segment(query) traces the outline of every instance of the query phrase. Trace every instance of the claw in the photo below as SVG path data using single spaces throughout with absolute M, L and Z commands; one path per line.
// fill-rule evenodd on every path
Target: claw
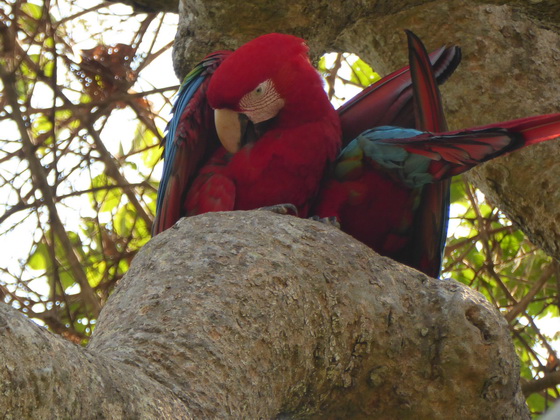
M 293 215 L 297 217 L 298 215 L 298 211 L 296 206 L 290 203 L 282 203 L 284 204 L 279 204 L 275 205 L 262 207 L 257 209 L 258 210 L 272 211 L 272 212 L 283 215 Z
M 308 219 L 310 219 L 331 226 L 335 227 L 339 229 L 341 228 L 340 223 L 337 217 L 336 216 L 326 217 L 322 218 L 318 216 L 313 216 Z

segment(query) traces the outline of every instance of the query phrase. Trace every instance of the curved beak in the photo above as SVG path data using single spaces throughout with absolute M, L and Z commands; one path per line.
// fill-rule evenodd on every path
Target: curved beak
M 246 132 L 249 121 L 246 115 L 227 109 L 216 109 L 214 112 L 215 124 L 218 136 L 221 143 L 226 150 L 231 153 L 235 153 L 244 145 Z

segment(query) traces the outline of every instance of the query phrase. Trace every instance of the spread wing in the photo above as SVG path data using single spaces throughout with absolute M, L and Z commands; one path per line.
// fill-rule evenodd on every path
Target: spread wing
M 365 130 L 378 126 L 389 125 L 411 128 L 415 127 L 415 112 L 413 104 L 413 91 L 410 67 L 406 66 L 386 76 L 363 91 L 341 106 L 338 111 L 340 117 L 343 136 L 343 147 Z M 457 67 L 461 59 L 461 49 L 455 45 L 450 47 L 443 47 L 431 53 L 428 62 L 432 64 L 434 74 L 437 84 L 441 84 L 445 82 Z

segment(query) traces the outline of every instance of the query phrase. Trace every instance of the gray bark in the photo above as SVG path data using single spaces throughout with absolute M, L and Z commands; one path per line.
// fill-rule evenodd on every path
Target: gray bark
M 180 3 L 180 23 L 176 41 L 174 61 L 178 74 L 184 75 L 193 64 L 209 52 L 222 48 L 233 48 L 261 34 L 275 31 L 295 34 L 307 40 L 315 57 L 327 51 L 345 51 L 357 53 L 383 75 L 406 64 L 406 44 L 403 29 L 411 29 L 421 37 L 430 50 L 448 42 L 463 47 L 464 59 L 459 69 L 442 90 L 450 128 L 459 129 L 545 113 L 560 112 L 560 4 L 556 0 L 503 2 L 499 1 L 423 1 L 419 0 L 379 1 L 316 0 L 312 2 L 299 0 L 250 2 L 239 0 L 185 0 Z M 471 172 L 468 177 L 540 246 L 551 255 L 560 258 L 560 166 L 557 162 L 560 142 L 556 140 L 499 159 Z
M 519 367 L 505 320 L 480 294 L 453 280 L 435 280 L 378 255 L 339 230 L 316 222 L 259 211 L 208 214 L 181 220 L 177 226 L 157 236 L 144 247 L 102 311 L 93 339 L 86 350 L 47 333 L 8 307 L 0 307 L 1 406 L 9 418 L 310 418 L 445 419 L 449 418 L 494 419 L 529 418 L 519 384 Z

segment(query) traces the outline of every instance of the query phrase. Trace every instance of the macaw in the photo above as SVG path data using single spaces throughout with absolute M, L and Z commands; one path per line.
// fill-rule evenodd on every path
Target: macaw
M 327 165 L 333 162 L 340 150 L 341 135 L 339 119 L 324 90 L 321 77 L 311 64 L 307 54 L 308 49 L 303 40 L 292 35 L 268 34 L 254 39 L 233 52 L 218 52 L 207 57 L 188 74 L 180 90 L 165 140 L 163 175 L 158 194 L 157 209 L 153 230 L 156 234 L 170 227 L 181 217 L 212 211 L 245 210 L 288 203 L 294 206 L 300 216 L 306 218 L 312 198 L 316 195 Z
M 403 188 L 386 183 L 381 170 L 368 170 L 361 180 L 346 178 L 343 186 L 337 184 L 340 171 L 335 171 L 335 175 L 324 188 L 316 204 L 316 213 L 323 216 L 314 216 L 322 220 L 336 220 L 343 230 L 364 242 L 378 252 L 433 276 L 438 274 L 446 238 L 449 208 L 450 179 L 413 189 L 407 187 Z M 422 43 L 412 32 L 407 31 L 410 67 L 406 67 L 385 77 L 366 91 L 347 102 L 338 110 L 341 120 L 345 150 L 338 159 L 338 164 L 347 165 L 345 155 L 354 149 L 356 142 L 347 144 L 365 130 L 386 125 L 435 131 L 444 131 L 447 127 L 437 86 L 449 78 L 461 61 L 461 50 L 458 46 L 442 47 L 428 56 Z M 367 185 L 368 193 L 374 196 L 364 200 L 376 208 L 364 208 L 355 200 Z M 395 197 L 394 205 L 381 205 L 380 197 L 388 195 Z M 368 219 L 375 214 L 380 216 L 380 224 L 374 224 Z M 350 208 L 348 214 L 341 215 L 341 209 L 335 206 Z M 371 226 L 385 227 L 372 232 Z
M 248 209 L 286 203 L 296 204 L 300 216 L 305 217 L 326 165 L 340 152 L 340 122 L 343 130 L 342 137 L 346 142 L 360 132 L 381 123 L 413 127 L 411 74 L 407 67 L 390 74 L 363 91 L 339 110 L 341 121 L 327 102 L 316 72 L 310 66 L 302 39 L 285 35 L 271 34 L 257 38 L 235 52 L 219 51 L 209 55 L 186 76 L 179 91 L 164 141 L 164 167 L 158 193 L 156 216 L 152 229 L 154 235 L 170 227 L 181 217 L 217 210 Z M 438 83 L 443 83 L 458 64 L 457 48 L 441 48 L 430 55 Z M 251 108 L 247 101 L 264 95 L 267 111 Z M 238 135 L 245 128 L 244 136 Z
M 337 219 L 342 229 L 379 252 L 435 277 L 439 274 L 448 218 L 449 178 L 489 159 L 522 147 L 558 136 L 560 114 L 529 118 L 448 133 L 436 84 L 446 80 L 461 60 L 458 47 L 443 48 L 428 56 L 419 40 L 409 33 L 410 69 L 404 68 L 380 80 L 334 113 L 332 107 L 326 105 L 324 92 L 306 55 L 307 51 L 301 39 L 273 33 L 256 39 L 234 52 L 221 51 L 208 56 L 186 78 L 180 90 L 165 140 L 164 169 L 158 197 L 154 234 L 166 229 L 182 217 L 209 211 L 247 209 L 292 202 L 302 218 L 310 214 L 323 219 Z M 340 135 L 344 149 L 319 186 L 319 182 L 340 146 Z
M 462 130 L 448 132 L 437 86 L 426 51 L 418 38 L 408 31 L 410 61 L 417 129 L 383 125 L 364 131 L 347 145 L 337 159 L 331 176 L 322 189 L 313 212 L 318 218 L 336 218 L 342 230 L 358 239 L 381 254 L 418 269 L 434 278 L 439 274 L 447 227 L 449 200 L 449 179 L 481 163 L 517 149 L 560 136 L 560 113 L 526 118 Z

